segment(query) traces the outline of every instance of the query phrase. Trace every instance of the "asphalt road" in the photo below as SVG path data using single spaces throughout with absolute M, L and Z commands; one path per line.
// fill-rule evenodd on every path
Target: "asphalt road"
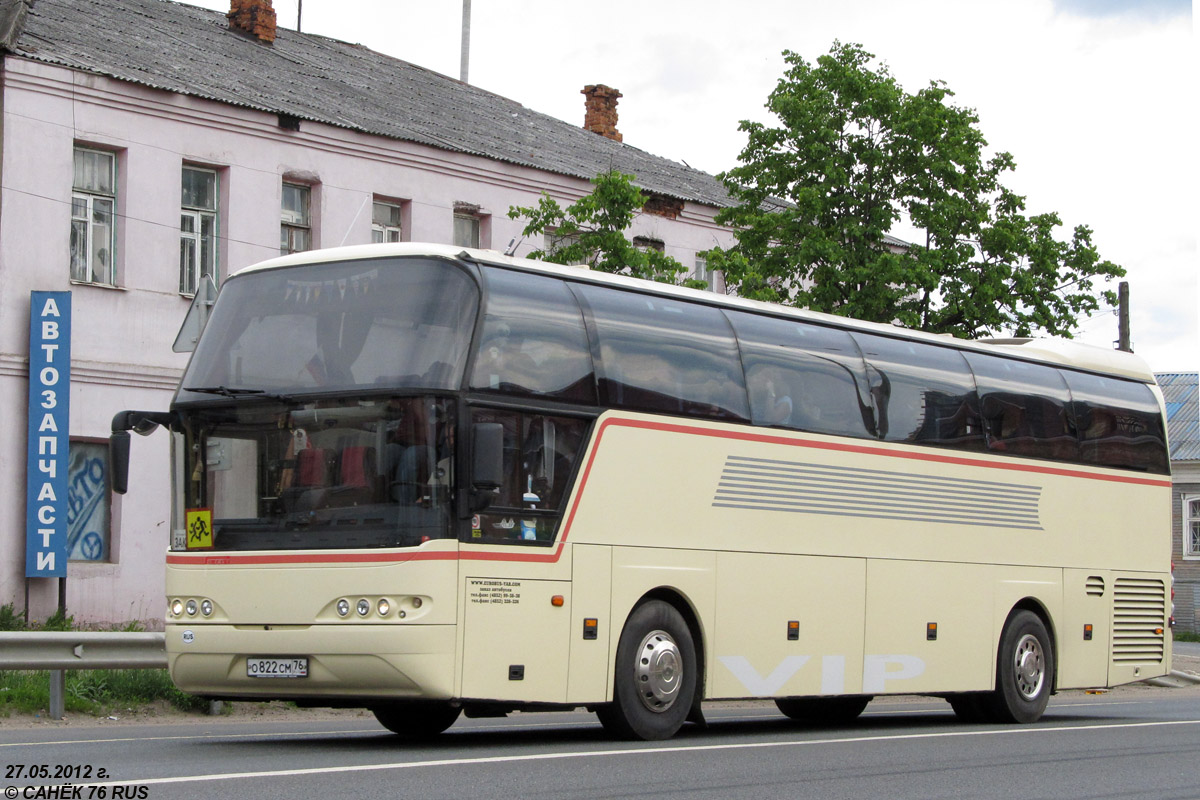
M 107 798 L 362 798 L 572 798 L 913 798 L 1200 798 L 1200 686 L 1183 689 L 1128 688 L 1096 696 L 1073 692 L 1055 697 L 1043 721 L 1033 726 L 966 725 L 957 723 L 945 702 L 931 699 L 877 700 L 855 724 L 840 728 L 799 728 L 766 704 L 708 707 L 709 727 L 687 726 L 676 739 L 660 743 L 613 742 L 590 714 L 523 714 L 497 720 L 461 720 L 434 742 L 417 745 L 403 743 L 365 716 L 293 714 L 276 720 L 199 719 L 169 724 L 63 725 L 20 726 L 0 721 L 0 789 L 8 797 L 51 797 L 47 790 L 27 787 L 63 783 L 52 776 L 75 774 L 78 791 L 56 796 Z M 48 778 L 6 777 L 31 770 Z

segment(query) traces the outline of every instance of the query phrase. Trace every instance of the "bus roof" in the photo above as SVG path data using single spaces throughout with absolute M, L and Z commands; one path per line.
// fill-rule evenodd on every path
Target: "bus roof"
M 969 340 L 785 306 L 590 270 L 585 267 L 565 266 L 505 255 L 493 250 L 475 249 L 439 244 L 405 242 L 401 243 L 358 245 L 310 251 L 270 259 L 239 270 L 237 276 L 263 270 L 342 261 L 404 256 L 429 256 L 501 266 L 573 280 L 613 286 L 721 307 L 751 311 L 895 337 L 915 339 L 963 349 L 1005 354 L 1016 358 L 1128 378 L 1152 384 L 1155 376 L 1144 361 L 1134 354 L 1057 338 L 996 338 Z

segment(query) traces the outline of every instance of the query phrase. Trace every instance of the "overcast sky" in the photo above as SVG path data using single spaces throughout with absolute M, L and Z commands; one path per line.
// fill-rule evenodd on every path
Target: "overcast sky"
M 834 40 L 858 43 L 887 63 L 907 91 L 916 92 L 934 78 L 946 81 L 958 104 L 976 109 L 991 151 L 1011 151 L 1018 165 L 1005 184 L 1028 198 L 1027 213 L 1058 212 L 1064 222 L 1063 239 L 1077 223 L 1091 226 L 1099 253 L 1129 270 L 1134 348 L 1157 371 L 1200 370 L 1200 259 L 1197 252 L 1197 66 L 1190 0 L 692 0 L 472 0 L 469 82 L 571 123 L 582 124 L 584 85 L 600 82 L 621 90 L 618 127 L 627 144 L 714 173 L 733 167 L 745 141 L 737 126 L 742 119 L 768 120 L 763 103 L 784 70 L 783 49 L 795 50 L 810 61 L 827 52 Z M 450 76 L 459 77 L 462 0 L 303 0 L 302 30 L 367 46 Z M 1115 313 L 1104 312 L 1084 322 L 1079 339 L 1109 347 L 1118 335 Z M 274 0 L 280 26 L 295 28 L 298 0 Z M 228 11 L 229 0 L 191 0 L 194 4 Z

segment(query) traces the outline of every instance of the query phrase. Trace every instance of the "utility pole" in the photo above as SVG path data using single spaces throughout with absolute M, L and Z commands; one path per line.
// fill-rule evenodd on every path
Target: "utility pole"
M 1120 281 L 1118 291 L 1118 336 L 1117 349 L 1126 352 L 1133 352 L 1131 347 L 1130 336 L 1129 297 L 1129 283 L 1125 281 Z
M 462 25 L 461 51 L 460 62 L 460 81 L 464 83 L 468 83 L 468 70 L 470 38 L 471 6 L 471 0 L 463 0 Z

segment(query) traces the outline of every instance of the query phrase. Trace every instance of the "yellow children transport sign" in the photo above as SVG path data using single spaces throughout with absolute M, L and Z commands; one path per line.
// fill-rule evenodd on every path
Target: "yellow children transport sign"
M 186 513 L 186 527 L 187 533 L 186 550 L 213 549 L 212 508 L 198 508 L 196 509 L 188 509 Z

